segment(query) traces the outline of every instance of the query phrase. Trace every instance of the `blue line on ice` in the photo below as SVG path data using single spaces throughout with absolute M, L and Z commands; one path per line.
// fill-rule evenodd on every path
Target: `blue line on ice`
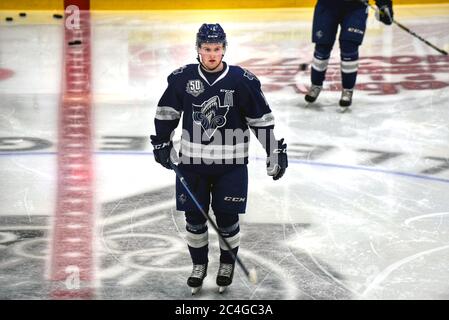
M 289 163 L 305 165 L 326 167 L 343 169 L 350 170 L 355 170 L 388 174 L 418 179 L 441 182 L 449 184 L 449 179 L 428 176 L 410 173 L 389 170 L 370 167 L 362 166 L 356 166 L 337 164 L 329 163 L 325 163 L 303 160 L 293 159 L 289 159 Z M 49 155 L 56 156 L 57 152 L 6 152 L 4 153 L 0 152 L 0 157 L 25 156 L 47 156 Z M 149 156 L 154 154 L 151 152 L 132 152 L 110 151 L 99 151 L 94 153 L 97 155 L 112 155 L 135 156 Z M 265 161 L 265 158 L 257 158 L 251 158 L 249 159 L 260 161 Z

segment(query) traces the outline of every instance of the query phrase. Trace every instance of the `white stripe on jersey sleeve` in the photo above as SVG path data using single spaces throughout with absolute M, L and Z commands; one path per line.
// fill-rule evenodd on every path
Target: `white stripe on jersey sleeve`
M 156 114 L 155 118 L 159 120 L 173 120 L 180 119 L 181 115 L 181 112 L 171 107 L 165 106 L 158 106 L 156 110 Z
M 270 111 L 270 113 L 264 114 L 262 117 L 258 118 L 252 118 L 246 117 L 247 124 L 252 127 L 265 127 L 270 126 L 275 124 L 275 120 L 273 115 Z

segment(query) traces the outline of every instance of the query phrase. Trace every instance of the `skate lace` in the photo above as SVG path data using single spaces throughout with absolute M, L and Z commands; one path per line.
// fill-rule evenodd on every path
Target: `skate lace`
M 233 264 L 227 264 L 223 263 L 219 265 L 218 276 L 220 276 L 231 277 L 231 276 L 233 269 Z
M 321 89 L 321 88 L 322 87 L 313 85 L 310 90 L 308 94 L 313 97 L 319 96 L 317 95 L 320 93 Z
M 206 270 L 206 265 L 193 265 L 193 269 L 192 272 L 191 277 L 198 278 L 202 278 Z
M 341 100 L 350 101 L 352 98 L 353 91 L 351 90 L 344 90 L 343 89 L 342 94 Z

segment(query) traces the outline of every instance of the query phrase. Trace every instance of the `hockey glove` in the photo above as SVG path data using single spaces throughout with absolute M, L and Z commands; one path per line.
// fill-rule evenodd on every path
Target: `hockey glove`
M 287 148 L 287 144 L 284 143 L 284 139 L 280 139 L 282 140 L 276 141 L 277 145 L 276 146 L 267 157 L 267 172 L 268 176 L 272 176 L 273 180 L 277 180 L 281 178 L 284 174 L 288 165 Z
M 376 4 L 379 9 L 376 13 L 376 19 L 380 21 L 386 25 L 391 25 L 393 21 L 392 21 L 394 13 L 393 14 L 392 1 L 390 0 L 376 0 Z
M 168 141 L 164 142 L 159 140 L 157 136 L 151 135 L 150 137 L 154 150 L 153 150 L 155 161 L 160 164 L 164 167 L 168 169 L 172 169 L 170 165 L 171 160 L 170 157 L 171 152 L 173 148 L 173 144 L 172 141 Z

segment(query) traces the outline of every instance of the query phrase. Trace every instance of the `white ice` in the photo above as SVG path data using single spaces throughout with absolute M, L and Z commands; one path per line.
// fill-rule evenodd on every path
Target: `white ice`
M 250 180 L 247 213 L 241 217 L 242 242 L 239 255 L 246 266 L 257 268 L 259 282 L 255 285 L 250 283 L 238 268 L 232 286 L 224 295 L 218 295 L 214 284 L 218 260 L 218 238 L 211 232 L 210 269 L 202 293 L 194 299 L 449 299 L 449 60 L 397 27 L 384 27 L 370 17 L 366 37 L 360 53 L 362 60 L 354 103 L 346 113 L 338 109 L 339 92 L 331 88 L 339 83 L 339 55 L 337 43 L 332 56 L 327 86 L 315 105 L 306 105 L 302 93 L 309 82 L 310 70 L 299 71 L 299 63 L 310 63 L 313 51 L 310 41 L 312 10 L 290 10 L 259 11 L 262 18 L 256 20 L 254 11 L 201 13 L 93 13 L 92 18 L 92 53 L 96 204 L 95 255 L 95 292 L 98 299 L 192 299 L 186 283 L 191 267 L 184 236 L 184 217 L 174 209 L 174 173 L 154 163 L 148 138 L 154 131 L 155 107 L 166 85 L 166 77 L 173 70 L 187 63 L 195 63 L 194 36 L 202 22 L 220 22 L 227 32 L 229 44 L 224 61 L 247 67 L 259 77 L 276 119 L 276 134 L 288 142 L 289 166 L 282 180 L 274 181 L 266 175 L 264 152 L 255 139 L 251 141 Z M 0 81 L 0 283 L 0 299 L 44 299 L 49 295 L 48 266 L 51 249 L 51 234 L 57 187 L 56 151 L 61 79 L 63 29 L 60 23 L 48 19 L 47 23 L 13 25 L 0 22 L 0 69 L 13 70 L 13 76 Z M 448 5 L 439 7 L 405 7 L 397 10 L 397 19 L 428 40 L 443 47 L 449 42 Z M 111 136 L 140 138 L 143 142 L 132 150 L 109 150 Z M 37 150 L 16 150 L 34 145 L 28 138 L 49 142 Z M 398 72 L 390 71 L 397 67 L 406 68 Z

